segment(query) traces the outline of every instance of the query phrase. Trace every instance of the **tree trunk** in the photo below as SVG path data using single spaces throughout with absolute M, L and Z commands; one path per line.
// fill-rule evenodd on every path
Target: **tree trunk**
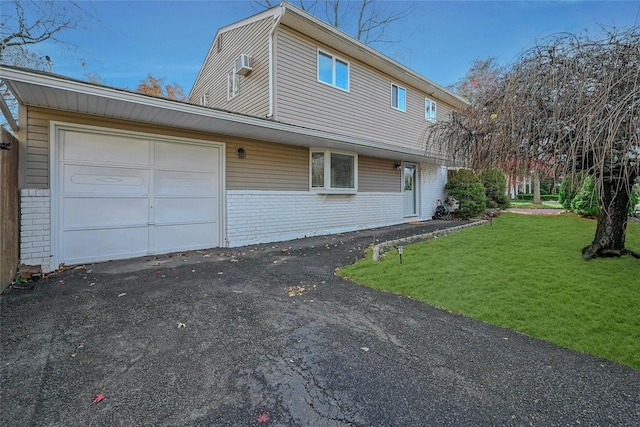
M 583 258 L 586 260 L 599 257 L 607 257 L 620 256 L 626 253 L 636 255 L 630 251 L 625 250 L 625 232 L 627 224 L 628 211 L 630 204 L 630 200 L 629 195 L 623 186 L 617 185 L 618 183 L 606 178 L 602 184 L 602 193 L 600 197 L 600 210 L 595 237 L 590 246 L 585 247 L 582 251 Z
M 539 174 L 537 170 L 536 169 L 533 173 L 533 181 L 534 186 L 533 197 L 533 203 L 536 204 L 541 204 L 540 185 L 540 181 Z

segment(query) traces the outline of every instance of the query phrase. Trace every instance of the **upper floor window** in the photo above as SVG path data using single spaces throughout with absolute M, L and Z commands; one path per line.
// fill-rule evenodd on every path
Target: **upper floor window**
M 239 92 L 239 75 L 237 74 L 233 71 L 231 71 L 228 75 L 228 100 L 229 100 L 236 96 Z
M 344 152 L 320 149 L 320 150 L 310 149 L 310 186 L 312 191 L 323 193 L 355 193 L 357 190 L 357 154 L 349 152 Z
M 207 94 L 206 92 L 202 94 L 200 98 L 200 105 L 207 106 L 208 103 L 207 98 Z
M 436 120 L 436 112 L 437 114 L 436 107 L 436 102 L 429 99 L 425 98 L 425 119 L 430 120 Z
M 318 50 L 317 67 L 317 77 L 318 81 L 322 82 L 346 91 L 349 91 L 349 63 L 332 55 Z
M 391 105 L 392 107 L 401 111 L 406 111 L 406 92 L 405 88 L 403 88 L 395 84 L 391 84 Z

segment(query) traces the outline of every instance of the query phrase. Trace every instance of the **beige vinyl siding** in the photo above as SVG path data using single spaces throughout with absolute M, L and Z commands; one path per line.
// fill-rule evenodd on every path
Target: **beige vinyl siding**
M 358 192 L 401 192 L 402 171 L 395 168 L 395 165 L 400 162 L 392 160 L 360 156 L 358 158 Z
M 309 152 L 307 148 L 255 141 L 211 134 L 116 120 L 93 116 L 30 107 L 26 108 L 27 120 L 26 150 L 27 154 L 25 188 L 49 188 L 49 147 L 50 121 L 56 121 L 118 129 L 123 130 L 225 143 L 227 153 L 226 174 L 226 188 L 231 189 L 256 190 L 290 190 L 307 191 L 309 186 Z M 238 159 L 237 151 L 240 147 L 244 148 L 247 154 L 245 159 Z
M 195 83 L 190 95 L 192 103 L 199 104 L 203 94 L 206 93 L 208 106 L 260 117 L 265 117 L 269 112 L 269 34 L 272 28 L 273 20 L 269 18 L 255 22 L 218 34 L 221 45 L 221 52 L 217 50 L 218 39 L 214 40 L 212 47 L 204 62 L 200 75 Z M 239 93 L 228 101 L 228 75 L 233 69 L 235 61 L 241 53 L 252 56 L 252 65 L 253 71 L 246 76 L 239 76 Z
M 395 80 L 368 66 L 343 55 L 327 46 L 319 45 L 313 40 L 286 27 L 280 27 L 277 33 L 277 55 L 276 90 L 277 120 L 288 123 L 386 143 L 401 147 L 419 150 L 424 149 L 423 138 L 424 131 L 432 123 L 425 119 L 424 99 L 428 97 L 437 102 L 437 120 L 444 120 L 452 107 L 442 101 L 403 83 Z M 348 92 L 331 87 L 317 81 L 316 61 L 318 48 L 350 62 L 350 83 Z M 391 86 L 392 82 L 406 88 L 406 112 L 399 111 L 391 107 Z
M 309 152 L 308 148 L 258 142 L 254 141 L 240 143 L 227 144 L 227 190 L 272 190 L 295 191 L 309 191 Z M 246 155 L 244 159 L 239 158 L 237 154 L 238 148 L 244 148 Z

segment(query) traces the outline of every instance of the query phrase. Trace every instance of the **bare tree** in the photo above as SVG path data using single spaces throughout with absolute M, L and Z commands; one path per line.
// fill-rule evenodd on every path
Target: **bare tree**
M 3 12 L 0 36 L 0 62 L 15 65 L 32 65 L 33 55 L 32 47 L 45 41 L 64 42 L 60 37 L 65 31 L 80 29 L 88 19 L 95 19 L 76 1 L 36 1 L 12 0 L 4 3 L 3 7 L 8 8 L 10 3 L 13 3 L 14 13 Z M 38 57 L 37 65 L 44 65 L 42 58 Z
M 598 184 L 600 212 L 594 241 L 581 252 L 585 259 L 603 256 L 638 255 L 625 248 L 625 232 L 633 182 L 640 172 L 640 26 L 624 30 L 608 30 L 597 36 L 562 34 L 547 38 L 525 53 L 468 109 L 454 115 L 452 120 L 434 125 L 424 134 L 427 145 L 443 145 L 454 158 L 476 169 L 499 167 L 517 174 L 544 166 L 565 175 L 581 171 L 592 176 Z
M 0 63 L 23 67 L 50 71 L 53 63 L 50 58 L 34 51 L 34 47 L 46 41 L 51 41 L 66 44 L 60 36 L 66 31 L 82 29 L 85 23 L 96 19 L 76 1 L 66 1 L 8 0 L 3 2 L 0 29 Z M 0 85 L 0 92 L 7 103 L 14 117 L 17 105 L 4 85 Z M 10 14 L 9 10 L 12 3 L 14 8 Z
M 382 2 L 378 0 L 342 1 L 344 0 L 310 1 L 298 0 L 292 4 L 318 17 L 333 26 L 349 33 L 360 41 L 367 44 L 380 43 L 393 43 L 394 41 L 388 38 L 388 30 L 392 24 L 410 15 L 414 9 L 414 3 L 404 4 L 401 10 L 394 10 L 387 6 L 382 6 Z M 279 1 L 267 0 L 254 0 L 253 5 L 258 9 L 270 8 L 280 3 Z

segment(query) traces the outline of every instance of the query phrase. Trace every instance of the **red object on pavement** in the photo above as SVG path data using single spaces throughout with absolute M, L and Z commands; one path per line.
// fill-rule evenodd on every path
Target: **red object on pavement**
M 102 394 L 98 394 L 94 397 L 93 402 L 93 403 L 97 403 L 103 400 L 106 397 Z

